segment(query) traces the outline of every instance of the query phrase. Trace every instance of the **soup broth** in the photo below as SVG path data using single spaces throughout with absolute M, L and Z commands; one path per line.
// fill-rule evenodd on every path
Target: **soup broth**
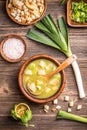
M 50 97 L 56 93 L 59 89 L 61 85 L 61 73 L 59 73 L 55 75 L 50 79 L 46 81 L 46 80 L 43 75 L 49 74 L 50 73 L 54 71 L 57 67 L 57 65 L 53 62 L 50 60 L 45 59 L 43 58 L 44 59 L 39 59 L 35 60 L 28 64 L 26 68 L 25 69 L 23 76 L 23 82 L 24 86 L 27 91 L 28 92 L 32 94 L 32 96 L 36 96 L 34 97 L 42 99 Z

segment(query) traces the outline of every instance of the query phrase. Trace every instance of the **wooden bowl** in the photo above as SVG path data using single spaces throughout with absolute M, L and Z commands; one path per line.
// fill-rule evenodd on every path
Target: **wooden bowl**
M 56 60 L 50 56 L 45 54 L 37 54 L 39 55 L 35 55 L 31 57 L 27 60 L 25 62 L 22 66 L 19 73 L 18 80 L 20 89 L 25 96 L 26 97 L 30 100 L 37 103 L 45 103 L 53 100 L 57 98 L 62 92 L 65 86 L 66 82 L 64 70 L 61 71 L 62 81 L 61 85 L 58 91 L 52 96 L 47 98 L 41 99 L 37 98 L 33 96 L 31 95 L 33 94 L 28 93 L 24 87 L 23 82 L 23 77 L 24 71 L 27 65 L 33 61 L 33 60 L 40 59 L 42 58 L 47 59 L 51 61 L 57 65 L 58 67 L 60 63 Z
M 73 1 L 75 2 L 79 2 L 81 0 L 67 0 L 67 22 L 69 26 L 74 27 L 87 27 L 87 22 L 83 23 L 75 22 L 71 20 L 71 16 L 72 12 L 71 6 Z M 85 0 L 84 1 L 87 3 L 87 1 Z
M 18 35 L 11 34 L 11 35 L 6 36 L 2 41 L 0 45 L 0 53 L 3 58 L 7 61 L 10 62 L 14 62 L 12 63 L 16 62 L 19 62 L 20 61 L 25 57 L 26 53 L 26 44 L 23 38 Z M 24 45 L 24 51 L 23 55 L 19 58 L 15 59 L 10 59 L 12 58 L 7 57 L 3 50 L 3 46 L 5 42 L 9 39 L 12 39 L 10 38 L 15 38 L 21 40 Z M 11 49 L 10 47 L 9 49 Z
M 20 25 L 31 25 L 39 21 L 43 16 L 46 10 L 46 0 L 44 0 L 44 10 L 40 16 L 41 17 L 36 18 L 36 19 L 29 23 L 25 23 L 19 22 L 11 15 L 10 10 L 8 7 L 8 5 L 10 1 L 11 0 L 6 0 L 6 10 L 9 17 L 16 23 Z
M 25 103 L 20 103 L 15 105 L 15 110 L 14 108 L 17 118 L 21 119 L 19 118 L 22 118 L 20 117 L 24 115 L 19 116 L 21 115 L 19 114 L 23 111 L 22 115 L 23 113 L 24 113 L 28 110 L 30 110 L 30 107 Z M 23 108 L 24 108 L 25 109 L 23 109 Z

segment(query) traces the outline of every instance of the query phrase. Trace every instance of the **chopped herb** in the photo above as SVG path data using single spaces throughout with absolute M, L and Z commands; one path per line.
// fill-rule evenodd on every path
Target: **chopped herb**
M 79 2 L 72 2 L 72 3 L 71 7 L 72 11 L 71 19 L 76 22 L 83 23 L 87 22 L 87 3 L 86 3 L 82 0 Z

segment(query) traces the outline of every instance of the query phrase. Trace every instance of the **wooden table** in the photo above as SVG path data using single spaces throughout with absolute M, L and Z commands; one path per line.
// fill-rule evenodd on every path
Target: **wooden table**
M 43 105 L 45 104 L 37 104 L 30 101 L 24 97 L 19 88 L 18 81 L 18 73 L 22 64 L 31 56 L 35 54 L 47 54 L 57 59 L 61 62 L 65 59 L 65 57 L 62 53 L 55 49 L 41 44 L 37 44 L 37 43 L 26 38 L 25 36 L 30 26 L 22 26 L 18 25 L 12 21 L 11 20 L 8 16 L 5 9 L 5 0 L 0 0 L 0 41 L 4 38 L 9 34 L 17 34 L 23 37 L 25 40 L 27 44 L 27 54 L 25 58 L 19 63 L 15 63 L 13 64 L 6 62 L 0 55 L 0 130 L 20 130 L 18 129 L 24 130 L 28 130 L 26 129 L 33 130 L 76 130 L 74 129 L 81 130 L 86 130 L 87 125 L 85 124 L 80 123 L 72 121 L 64 120 L 56 120 L 56 118 L 57 112 L 52 112 L 51 109 L 56 106 L 51 102 L 47 103 L 50 107 L 49 113 L 45 113 L 43 110 Z M 85 92 L 87 94 L 87 43 L 87 28 L 74 28 L 68 27 L 69 31 L 69 39 L 73 53 L 77 54 L 79 66 L 81 71 Z M 66 86 L 63 92 L 59 98 L 58 99 L 58 104 L 63 108 L 61 109 L 67 111 L 68 106 L 68 102 L 64 102 L 64 97 L 65 95 L 69 95 L 71 100 L 72 98 L 75 102 L 74 106 L 72 108 L 72 113 L 85 117 L 87 117 L 87 97 L 83 99 L 79 99 L 77 87 L 75 80 L 73 71 L 71 67 L 70 65 L 69 67 L 65 69 L 67 82 Z M 10 117 L 10 110 L 13 108 L 14 104 L 21 103 L 19 102 L 24 102 L 30 105 L 31 109 L 33 113 L 33 118 L 31 122 L 30 120 L 30 123 L 35 125 L 35 128 L 31 127 L 27 128 L 23 126 L 20 125 L 20 124 Z M 47 0 L 47 10 L 45 14 L 45 15 L 49 13 L 53 16 L 55 21 L 56 21 L 58 16 L 62 15 L 66 18 L 66 6 L 64 5 L 61 6 L 59 0 Z M 79 111 L 75 110 L 78 104 L 82 104 L 82 109 Z

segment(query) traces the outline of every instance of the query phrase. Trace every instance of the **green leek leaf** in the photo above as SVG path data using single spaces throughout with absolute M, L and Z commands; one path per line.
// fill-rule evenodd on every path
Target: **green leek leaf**
M 30 29 L 27 34 L 26 36 L 31 39 L 38 42 L 45 44 L 49 46 L 51 46 L 55 48 L 60 50 L 60 48 L 48 37 L 42 33 L 34 29 Z
M 35 25 L 40 31 L 44 32 L 50 38 L 55 42 L 55 44 L 57 44 L 59 46 L 59 48 L 61 48 L 63 51 L 67 51 L 67 46 L 66 45 L 67 44 L 66 41 L 64 40 L 64 37 L 62 36 L 62 33 L 60 34 L 60 31 L 58 31 L 58 29 L 56 29 L 57 28 L 56 25 L 54 24 L 54 22 L 52 22 L 53 20 L 52 17 L 51 18 L 46 16 L 45 18 L 43 18 L 43 20 L 40 20 L 43 21 L 44 25 L 41 22 L 39 22 Z M 49 24 L 47 23 L 47 19 L 49 19 Z M 52 25 L 53 25 L 53 29 L 50 23 L 53 23 Z M 54 28 L 55 28 L 56 32 L 54 31 Z M 48 25 L 49 25 L 49 28 Z M 51 20 L 52 19 L 52 21 Z M 48 28 L 47 28 L 48 27 Z M 51 30 L 51 31 L 50 30 Z M 49 32 L 50 31 L 50 32 Z M 61 36 L 60 36 L 61 35 Z
M 35 25 L 38 29 L 43 30 L 49 32 L 50 32 L 48 28 L 46 28 L 46 26 L 41 22 L 39 22 Z
M 63 4 L 68 1 L 66 0 L 61 0 L 61 4 Z
M 47 28 L 51 31 L 50 32 L 57 34 L 58 33 L 58 29 L 51 15 L 49 13 L 46 17 L 41 20 L 41 21 L 46 27 Z
M 63 17 L 59 17 L 58 20 L 58 22 L 59 28 L 67 44 L 68 44 L 68 32 L 67 27 L 65 21 Z

